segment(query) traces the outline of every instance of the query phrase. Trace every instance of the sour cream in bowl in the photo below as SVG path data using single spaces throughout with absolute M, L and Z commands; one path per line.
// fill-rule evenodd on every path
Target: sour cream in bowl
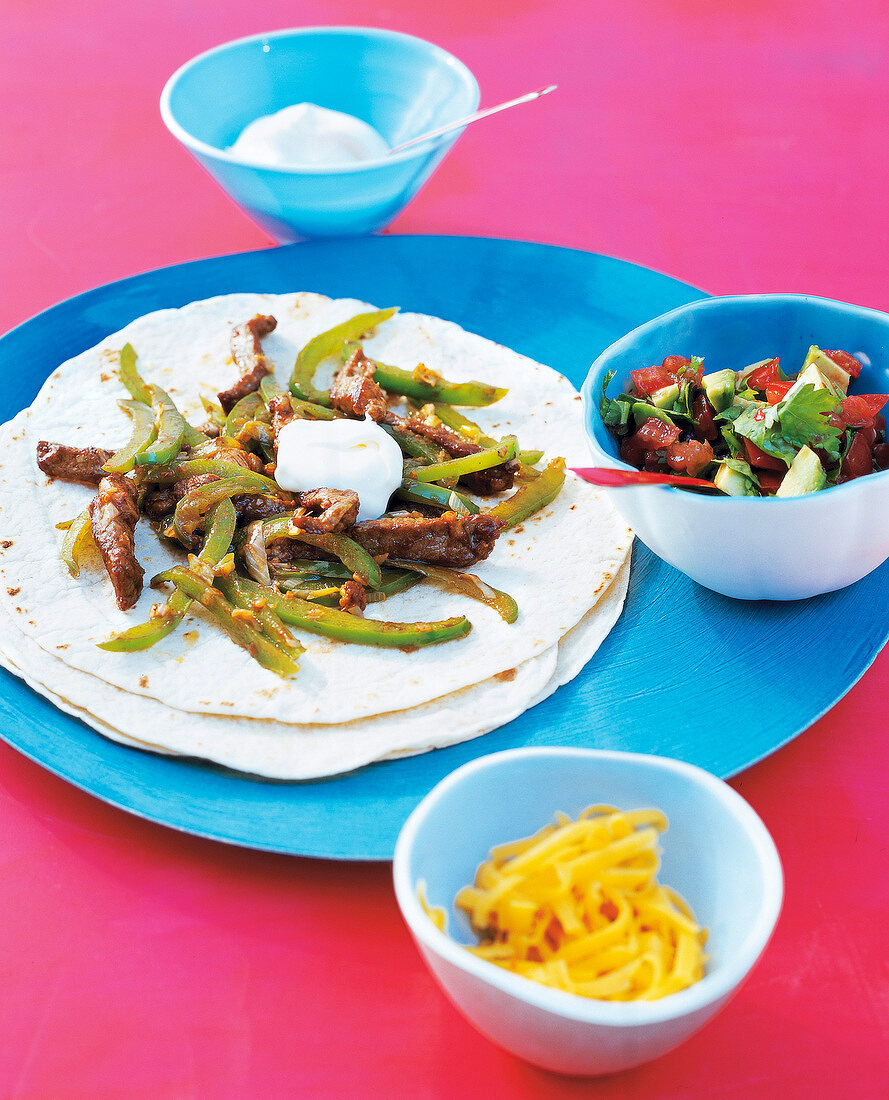
M 289 29 L 235 40 L 196 56 L 171 76 L 161 94 L 160 111 L 167 128 L 241 208 L 279 242 L 374 233 L 389 224 L 428 179 L 461 134 L 459 129 L 396 153 L 389 150 L 409 140 L 465 118 L 479 108 L 479 87 L 471 72 L 456 57 L 436 45 L 409 35 L 377 28 L 336 26 Z

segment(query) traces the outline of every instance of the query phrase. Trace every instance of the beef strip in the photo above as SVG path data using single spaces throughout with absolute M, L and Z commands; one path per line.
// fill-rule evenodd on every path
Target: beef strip
M 79 482 L 97 486 L 106 475 L 102 467 L 112 456 L 114 452 L 106 449 L 93 447 L 81 448 L 39 440 L 36 450 L 38 467 L 49 477 L 58 478 L 63 480 Z
M 459 433 L 442 424 L 431 425 L 420 416 L 413 414 L 403 420 L 403 426 L 437 444 L 453 458 L 458 458 L 477 453 L 483 448 L 460 435 Z M 464 475 L 459 479 L 470 491 L 483 495 L 488 495 L 509 490 L 513 487 L 518 465 L 513 459 L 490 468 Z
M 104 476 L 99 483 L 97 495 L 89 506 L 93 535 L 102 555 L 120 609 L 126 611 L 135 605 L 141 592 L 144 573 L 135 556 L 135 529 L 138 518 L 137 489 L 135 482 L 122 475 L 110 474 Z
M 384 555 L 388 557 L 456 567 L 465 567 L 476 563 L 488 557 L 501 530 L 506 526 L 503 520 L 487 514 L 463 515 L 452 512 L 446 512 L 438 516 L 429 517 L 413 514 L 385 517 L 356 524 L 345 532 L 373 556 Z
M 250 320 L 236 326 L 232 332 L 230 345 L 233 359 L 242 372 L 242 377 L 230 388 L 217 394 L 224 412 L 228 414 L 237 402 L 246 395 L 257 390 L 263 377 L 272 372 L 273 368 L 262 351 L 261 340 L 275 329 L 277 323 L 275 317 L 264 315 L 256 315 Z
M 321 487 L 296 494 L 301 509 L 320 509 L 320 515 L 294 513 L 292 522 L 293 526 L 305 531 L 319 533 L 344 531 L 356 522 L 360 504 L 358 494 L 352 490 L 343 490 Z
M 333 407 L 349 416 L 358 417 L 368 416 L 376 422 L 389 422 L 390 412 L 385 392 L 373 379 L 375 364 L 366 357 L 359 346 L 353 353 L 339 372 L 335 375 L 329 394 Z
M 220 479 L 217 475 L 208 473 L 180 480 L 171 486 L 150 491 L 143 497 L 142 508 L 148 518 L 154 521 L 161 521 L 173 512 L 179 500 L 190 490 Z M 270 519 L 293 508 L 294 501 L 281 497 L 254 494 L 241 494 L 231 498 L 239 522 L 248 522 L 259 519 Z

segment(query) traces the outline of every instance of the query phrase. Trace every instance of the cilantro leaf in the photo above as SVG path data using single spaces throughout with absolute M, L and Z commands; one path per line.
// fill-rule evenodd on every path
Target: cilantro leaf
M 800 449 L 804 445 L 813 445 L 824 451 L 833 459 L 839 458 L 840 429 L 829 424 L 828 417 L 841 406 L 841 402 L 829 389 L 816 389 L 807 383 L 777 406 L 777 412 L 781 434 Z

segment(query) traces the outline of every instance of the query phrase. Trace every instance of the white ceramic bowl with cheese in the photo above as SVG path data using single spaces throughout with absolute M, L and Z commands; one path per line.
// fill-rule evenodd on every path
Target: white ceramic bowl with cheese
M 866 576 L 889 558 L 889 471 L 882 471 L 818 492 L 784 499 L 704 496 L 667 486 L 643 486 L 609 491 L 612 502 L 639 537 L 654 553 L 704 586 L 723 595 L 746 599 L 794 600 L 840 589 Z M 739 370 L 749 364 L 777 355 L 790 371 L 803 363 L 809 345 L 843 349 L 866 360 L 865 367 L 849 389 L 853 393 L 889 393 L 889 315 L 875 310 L 806 295 L 746 295 L 708 298 L 690 303 L 645 323 L 609 346 L 593 363 L 583 388 L 585 427 L 594 465 L 632 469 L 618 457 L 618 445 L 601 420 L 599 405 L 606 376 L 613 371 L 609 397 L 627 389 L 631 370 L 661 362 L 669 354 L 704 356 L 707 371 L 728 367 Z
M 401 830 L 394 857 L 394 884 L 399 905 L 413 937 L 432 974 L 458 1010 L 488 1038 L 520 1058 L 554 1072 L 573 1075 L 602 1075 L 624 1070 L 659 1057 L 694 1034 L 735 994 L 766 946 L 778 918 L 783 896 L 783 877 L 776 848 L 759 817 L 731 787 L 696 766 L 654 756 L 582 749 L 526 748 L 489 755 L 466 764 L 441 781 L 420 803 Z M 588 805 L 603 802 L 625 810 L 654 807 L 666 813 L 670 825 L 660 841 L 663 852 L 659 881 L 682 894 L 709 935 L 707 949 L 710 959 L 704 979 L 689 988 L 656 1001 L 624 1003 L 594 1000 L 553 989 L 506 971 L 468 952 L 464 945 L 476 943 L 466 916 L 452 904 L 459 890 L 470 882 L 493 846 L 532 834 L 550 822 L 558 809 L 574 817 Z M 446 909 L 449 932 L 440 932 L 417 898 L 423 882 L 429 904 Z

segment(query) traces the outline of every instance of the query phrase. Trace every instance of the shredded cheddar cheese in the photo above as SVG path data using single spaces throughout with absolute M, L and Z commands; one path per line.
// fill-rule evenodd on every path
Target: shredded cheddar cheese
M 474 885 L 461 889 L 455 905 L 466 912 L 481 943 L 467 949 L 501 967 L 552 987 L 591 998 L 620 1001 L 657 999 L 690 986 L 704 976 L 706 931 L 700 928 L 683 898 L 656 880 L 660 863 L 658 841 L 668 822 L 657 809 L 623 812 L 607 806 L 592 806 L 575 821 L 563 814 L 534 836 L 496 847 L 478 870 Z M 433 920 L 436 912 L 423 898 L 422 903 Z

